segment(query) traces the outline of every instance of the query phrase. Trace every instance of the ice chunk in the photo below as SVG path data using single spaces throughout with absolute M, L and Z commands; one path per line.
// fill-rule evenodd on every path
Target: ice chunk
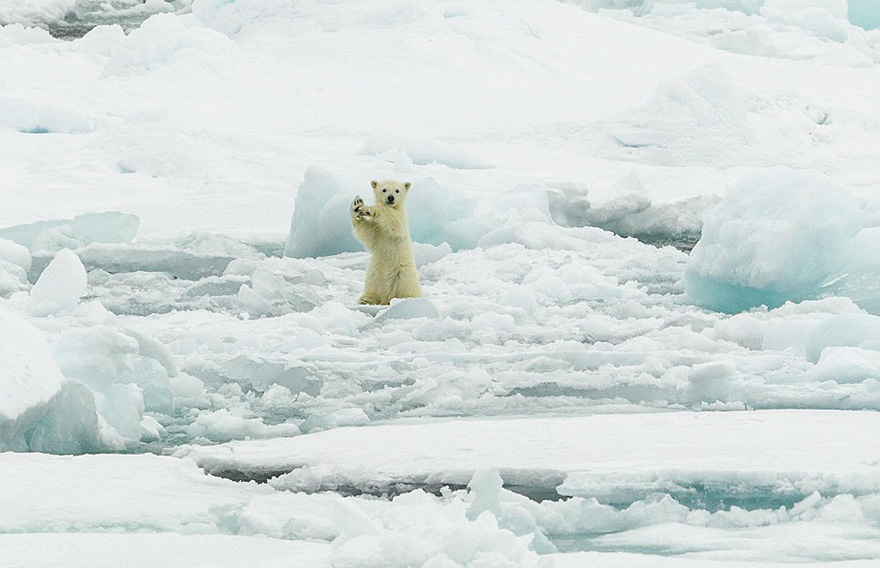
M 834 381 L 839 384 L 856 383 L 871 379 L 880 380 L 880 351 L 864 349 L 856 347 L 841 347 L 829 346 L 822 350 L 814 375 L 818 381 Z
M 164 345 L 137 332 L 114 326 L 94 325 L 85 328 L 68 329 L 56 334 L 51 344 L 51 350 L 60 368 L 66 377 L 79 380 L 98 393 L 106 393 L 116 384 L 132 384 L 138 387 L 147 410 L 169 414 L 173 412 L 173 399 L 170 378 L 176 376 L 178 372 L 174 358 Z
M 302 363 L 268 359 L 261 357 L 249 357 L 245 355 L 238 355 L 223 364 L 221 370 L 223 376 L 240 384 L 253 387 L 262 391 L 275 384 L 284 386 L 292 392 L 302 392 L 316 397 L 320 393 L 323 383 L 314 366 Z
M 251 276 L 251 286 L 241 285 L 238 292 L 238 298 L 242 306 L 251 316 L 270 316 L 293 312 L 308 312 L 320 304 L 320 299 L 311 288 L 307 282 L 292 283 L 285 275 L 258 268 Z
M 394 301 L 391 306 L 376 317 L 376 321 L 379 322 L 396 319 L 405 319 L 422 318 L 435 319 L 439 318 L 439 312 L 433 302 L 428 298 L 410 298 Z
M 486 470 L 477 470 L 474 474 L 472 479 L 468 485 L 468 489 L 473 493 L 473 499 L 468 510 L 467 515 L 469 519 L 474 520 L 487 511 L 497 516 L 501 509 L 501 493 L 503 485 L 503 480 L 497 469 L 488 469 Z
M 622 236 L 633 236 L 650 243 L 688 239 L 696 241 L 701 230 L 703 217 L 708 210 L 719 201 L 714 195 L 701 195 L 670 203 L 654 203 L 646 191 L 638 175 L 632 172 L 612 188 L 615 195 L 611 199 L 594 203 L 589 200 L 586 189 L 568 186 L 550 189 L 548 195 L 551 215 L 557 224 L 567 227 L 598 227 Z
M 26 247 L 13 241 L 2 238 L 0 238 L 0 260 L 4 260 L 21 268 L 26 272 L 30 270 L 32 261 L 30 253 Z
M 18 0 L 5 0 L 0 7 L 0 25 L 13 24 L 27 24 L 32 25 L 36 23 L 50 24 L 60 21 L 73 10 L 77 0 L 56 0 L 48 1 Z
M 25 289 L 27 286 L 27 273 L 30 269 L 32 260 L 30 254 L 26 248 L 12 241 L 0 238 L 0 296 Z
M 144 271 L 151 272 L 165 272 L 176 278 L 188 280 L 197 280 L 210 276 L 218 276 L 222 274 L 234 257 L 228 254 L 200 254 L 181 249 L 175 246 L 136 246 L 119 243 L 93 243 L 77 251 L 83 261 L 90 269 L 99 268 L 111 273 Z
M 126 39 L 126 33 L 122 26 L 115 24 L 110 25 L 101 25 L 92 29 L 75 43 L 76 47 L 86 52 L 99 54 L 108 58 L 117 46 Z
M 19 266 L 4 260 L 0 258 L 0 296 L 6 296 L 14 292 L 21 291 L 27 288 L 27 273 Z
M 25 26 L 19 23 L 4 25 L 0 21 L 0 47 L 4 47 L 12 45 L 23 45 L 30 44 L 51 43 L 59 40 L 54 39 L 45 29 L 29 26 Z
M 687 394 L 690 403 L 723 401 L 727 400 L 730 389 L 730 382 L 737 376 L 735 364 L 729 361 L 720 361 L 695 365 L 689 370 Z
M 811 333 L 806 346 L 806 359 L 813 363 L 818 363 L 827 347 L 855 347 L 880 351 L 880 317 L 872 315 L 860 314 L 841 314 L 829 318 L 818 324 Z
M 776 307 L 789 300 L 798 301 L 817 295 L 821 284 L 827 277 L 841 268 L 843 255 L 850 241 L 861 227 L 861 213 L 853 197 L 825 176 L 809 171 L 795 171 L 785 167 L 776 167 L 760 175 L 745 179 L 720 202 L 706 217 L 701 238 L 690 255 L 684 281 L 688 295 L 696 303 L 717 311 L 737 312 L 761 305 Z
M 205 412 L 199 415 L 193 423 L 187 428 L 187 435 L 193 438 L 204 438 L 217 442 L 226 442 L 234 440 L 289 437 L 299 435 L 301 430 L 294 424 L 287 423 L 275 425 L 266 425 L 261 418 L 244 418 L 224 408 L 213 412 Z
M 112 384 L 103 391 L 103 396 L 98 397 L 100 413 L 107 422 L 111 426 L 124 438 L 128 440 L 141 440 L 140 426 L 144 411 L 144 399 L 142 391 L 136 386 L 132 384 Z
M 182 51 L 186 51 L 189 58 L 194 58 L 198 53 L 211 54 L 212 58 L 219 56 L 229 45 L 228 39 L 216 31 L 206 27 L 186 25 L 187 20 L 170 14 L 156 14 L 130 33 L 113 51 L 103 73 L 104 77 L 117 76 L 131 76 L 144 75 L 169 64 Z
M 0 359 L 3 363 L 3 374 L 0 383 L 0 451 L 38 451 L 56 453 L 79 453 L 98 450 L 102 448 L 93 398 L 89 390 L 77 383 L 66 381 L 54 362 L 43 333 L 18 316 L 0 309 Z
M 71 219 L 40 221 L 32 224 L 16 226 L 0 229 L 0 237 L 16 242 L 28 248 L 31 252 L 40 251 L 57 251 L 63 248 L 76 248 L 93 243 L 126 243 L 131 241 L 136 235 L 140 221 L 137 216 L 118 212 L 104 212 L 84 214 Z
M 75 381 L 65 381 L 59 393 L 50 401 L 42 417 L 27 434 L 29 451 L 58 454 L 79 454 L 92 453 L 110 449 L 121 449 L 106 438 L 100 428 L 99 420 L 92 392 L 85 386 Z
M 784 25 L 795 26 L 803 29 L 815 36 L 829 39 L 836 42 L 845 42 L 848 36 L 847 9 L 847 0 L 765 0 L 761 13 L 772 22 L 778 22 Z
M 363 426 L 370 423 L 369 416 L 360 408 L 346 408 L 323 414 L 313 414 L 302 423 L 299 427 L 305 432 L 312 432 L 342 427 Z
M 59 392 L 64 378 L 54 363 L 43 333 L 19 317 L 8 311 L 0 310 L 0 358 L 3 362 L 3 379 L 0 384 L 0 423 L 8 424 L 21 418 L 29 409 L 47 402 Z M 0 439 L 8 439 L 8 435 L 4 435 Z
M 87 292 L 87 274 L 84 266 L 77 255 L 69 250 L 64 249 L 59 252 L 34 285 L 30 293 L 30 303 L 29 310 L 33 315 L 44 316 L 73 308 Z
M 329 255 L 340 252 L 361 250 L 362 248 L 352 233 L 348 211 L 349 203 L 355 196 L 345 193 L 347 188 L 340 179 L 330 171 L 322 167 L 312 166 L 306 171 L 303 182 L 299 188 L 296 196 L 290 230 L 285 247 L 285 255 L 298 258 Z
M 202 407 L 207 404 L 208 397 L 205 388 L 205 383 L 199 378 L 181 372 L 177 376 L 170 379 L 170 384 L 172 393 L 174 400 L 179 402 L 182 406 L 189 407 Z
M 413 251 L 417 267 L 421 268 L 423 266 L 437 261 L 451 253 L 452 249 L 448 243 L 444 242 L 438 245 L 433 245 L 425 243 L 413 243 Z

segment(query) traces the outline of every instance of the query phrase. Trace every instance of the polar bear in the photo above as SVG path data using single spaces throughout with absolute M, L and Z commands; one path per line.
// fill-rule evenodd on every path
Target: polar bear
M 402 183 L 393 180 L 371 182 L 375 198 L 375 204 L 367 207 L 358 194 L 351 204 L 351 218 L 354 235 L 371 253 L 363 292 L 359 300 L 360 304 L 389 304 L 392 298 L 406 298 L 419 297 L 423 295 L 414 259 L 404 204 L 407 193 L 411 186 L 410 182 Z

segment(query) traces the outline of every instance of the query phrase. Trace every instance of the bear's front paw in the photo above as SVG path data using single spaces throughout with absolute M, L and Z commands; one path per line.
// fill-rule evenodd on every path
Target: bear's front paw
M 359 214 L 364 206 L 364 201 L 358 194 L 351 204 L 351 212 L 354 214 Z

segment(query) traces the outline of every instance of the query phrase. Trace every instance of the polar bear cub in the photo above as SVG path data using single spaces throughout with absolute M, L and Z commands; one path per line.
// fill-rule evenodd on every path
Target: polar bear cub
M 419 297 L 423 295 L 414 259 L 404 203 L 411 184 L 398 182 L 394 180 L 371 181 L 376 203 L 367 207 L 358 194 L 351 204 L 351 218 L 354 235 L 362 242 L 371 255 L 367 269 L 364 290 L 359 300 L 360 304 L 389 304 L 392 298 L 406 298 Z

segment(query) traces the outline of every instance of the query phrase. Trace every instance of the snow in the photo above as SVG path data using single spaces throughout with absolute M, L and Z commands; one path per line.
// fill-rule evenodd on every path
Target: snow
M 284 442 L 302 458 L 318 458 L 328 475 L 334 466 L 366 480 L 370 471 L 356 472 L 363 457 L 368 469 L 379 465 L 441 478 L 462 465 L 482 464 L 475 472 L 461 474 L 462 484 L 434 495 L 418 489 L 384 499 L 327 492 L 307 493 L 276 490 L 285 477 L 263 485 L 230 481 L 206 475 L 191 460 L 150 455 L 54 456 L 39 454 L 2 454 L 0 472 L 7 481 L 0 489 L 0 497 L 10 508 L 0 523 L 1 540 L 13 558 L 29 562 L 52 557 L 51 548 L 34 544 L 68 543 L 76 549 L 88 546 L 84 559 L 100 553 L 116 559 L 123 548 L 151 542 L 176 547 L 182 560 L 212 542 L 218 550 L 260 542 L 253 563 L 260 565 L 273 555 L 290 555 L 318 566 L 483 566 L 564 566 L 590 556 L 597 562 L 625 558 L 648 564 L 636 551 L 676 551 L 684 565 L 721 566 L 759 560 L 781 563 L 796 561 L 810 565 L 831 560 L 874 559 L 876 535 L 876 455 L 880 450 L 870 433 L 878 426 L 876 413 L 772 411 L 751 413 L 681 413 L 603 416 L 505 420 L 463 420 L 337 429 Z M 538 502 L 507 489 L 527 475 L 547 474 L 554 464 L 569 468 L 565 488 L 591 496 Z M 741 487 L 774 494 L 782 505 L 763 508 L 719 507 L 711 492 Z M 216 446 L 204 452 L 241 464 L 279 456 L 270 449 L 278 440 Z M 593 489 L 629 488 L 634 489 L 617 508 L 593 498 Z M 361 442 L 375 434 L 386 449 L 412 458 L 400 461 L 384 459 Z M 648 486 L 636 484 L 638 477 L 679 495 L 640 495 Z M 739 440 L 728 455 L 718 439 Z M 569 547 L 577 541 L 594 552 L 584 555 Z M 590 447 L 572 462 L 572 447 Z M 161 549 L 145 551 L 146 558 L 171 553 Z M 701 451 L 681 453 L 682 443 Z M 801 438 L 790 434 L 805 425 Z M 41 526 L 40 539 L 29 533 Z M 132 472 L 136 472 L 140 483 L 131 483 Z M 504 467 L 539 467 L 533 471 Z
M 274 568 L 284 563 L 295 564 L 300 563 L 317 568 L 329 567 L 329 545 L 322 543 L 273 539 L 257 539 L 244 536 L 222 534 L 202 535 L 184 535 L 169 533 L 55 533 L 51 534 L 0 534 L 0 546 L 4 551 L 4 562 L 11 566 L 66 566 L 72 568 L 110 568 L 122 564 L 136 568 L 149 568 L 157 566 L 212 566 L 220 568 L 233 568 L 246 565 L 256 568 Z
M 425 566 L 637 566 L 872 565 L 879 558 L 876 418 L 880 403 L 880 168 L 877 161 L 879 36 L 868 6 L 841 0 L 557 1 L 391 2 L 252 0 L 10 0 L 0 13 L 0 346 L 0 503 L 0 565 L 192 565 Z M 375 178 L 412 182 L 407 208 L 424 297 L 377 307 L 357 306 L 369 256 L 351 234 L 348 205 Z

